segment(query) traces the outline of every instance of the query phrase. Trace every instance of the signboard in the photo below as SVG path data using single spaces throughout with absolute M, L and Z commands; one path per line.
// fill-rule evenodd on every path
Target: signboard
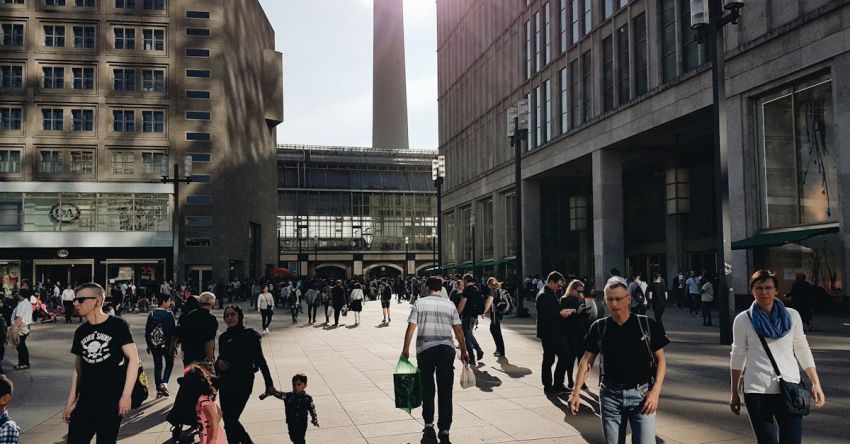
M 74 224 L 79 222 L 81 214 L 81 210 L 76 205 L 68 203 L 61 203 L 55 205 L 50 209 L 49 216 L 54 223 L 61 224 Z
M 66 249 L 59 249 L 56 254 L 58 258 L 64 258 L 62 259 L 69 257 L 70 254 L 68 250 Z

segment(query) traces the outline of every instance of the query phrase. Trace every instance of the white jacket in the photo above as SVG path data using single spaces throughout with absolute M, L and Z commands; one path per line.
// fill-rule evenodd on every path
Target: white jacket
M 260 293 L 257 300 L 257 305 L 258 309 L 265 309 L 270 306 L 273 311 L 274 309 L 274 301 L 273 297 L 271 293 Z

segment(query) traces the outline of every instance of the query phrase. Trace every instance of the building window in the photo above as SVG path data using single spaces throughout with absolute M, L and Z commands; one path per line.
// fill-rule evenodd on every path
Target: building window
M 74 40 L 74 48 L 80 48 L 91 49 L 95 48 L 95 26 L 73 26 Z
M 114 79 L 114 91 L 135 91 L 136 71 L 132 69 L 115 68 L 117 69 L 113 69 Z
M 757 102 L 760 189 L 762 220 L 762 228 L 770 229 L 839 221 L 839 189 L 837 167 L 839 150 L 836 141 L 836 123 L 833 112 L 833 95 L 831 79 L 819 78 L 777 92 Z
M 64 167 L 63 152 L 60 150 L 41 150 L 39 153 L 39 173 L 52 174 L 64 172 Z
M 186 132 L 186 141 L 211 141 L 211 134 L 206 132 Z
M 143 9 L 148 10 L 157 10 L 161 11 L 165 9 L 165 0 L 143 0 Z
M 574 44 L 578 42 L 581 34 L 580 19 L 580 0 L 572 0 L 572 43 Z
M 606 19 L 610 17 L 613 13 L 615 7 L 614 3 L 618 1 L 619 0 L 604 0 L 603 11 L 603 17 Z
M 186 111 L 185 116 L 185 120 L 203 120 L 208 121 L 211 117 L 211 113 L 208 111 Z
M 210 49 L 190 48 L 185 48 L 185 56 L 190 57 L 208 58 L 210 55 Z
M 550 3 L 546 2 L 543 6 L 544 12 L 544 25 L 545 23 L 544 32 L 544 55 L 545 65 L 548 65 L 551 61 L 551 18 Z
M 580 110 L 579 91 L 580 81 L 578 60 L 573 60 L 569 66 L 570 96 L 571 98 L 570 105 L 572 120 L 571 128 L 576 128 L 582 123 Z
M 143 49 L 146 51 L 165 51 L 165 31 L 160 29 L 143 29 Z
M 209 70 L 187 69 L 186 72 L 186 77 L 193 78 L 210 78 L 210 72 Z
M 207 175 L 192 175 L 191 177 L 191 181 L 195 183 L 200 183 L 207 184 L 211 182 L 211 176 Z
M 609 35 L 602 40 L 602 46 L 603 58 L 602 62 L 603 74 L 602 82 L 603 98 L 603 111 L 608 111 L 612 109 L 614 105 L 614 85 L 613 48 L 612 37 Z
M 193 227 L 212 227 L 212 216 L 185 216 L 185 225 Z
M 90 90 L 94 89 L 94 68 L 88 68 L 78 67 L 76 68 L 72 68 L 73 80 L 73 89 L 82 90 Z
M 65 47 L 65 26 L 47 25 L 43 26 L 45 37 L 44 46 L 49 47 Z
M 75 0 L 75 6 L 79 7 L 83 7 L 94 8 L 96 5 L 96 0 Z
M 165 92 L 165 70 L 143 70 L 142 73 L 143 81 L 142 90 L 145 92 Z
M 165 116 L 163 111 L 142 111 L 143 127 L 142 131 L 144 132 L 163 133 L 165 128 L 164 118 Z
M 540 86 L 534 88 L 534 97 L 535 115 L 534 126 L 536 129 L 533 148 L 540 145 L 544 142 L 543 125 L 543 106 L 542 87 Z
M 187 36 L 202 37 L 209 37 L 210 35 L 210 29 L 208 28 L 186 28 L 185 33 Z
M 42 111 L 42 129 L 45 131 L 62 131 L 64 121 L 63 110 L 59 108 L 55 109 L 49 108 L 44 108 Z
M 22 108 L 16 107 L 5 107 L 0 109 L 0 130 L 21 130 L 22 126 Z
M 185 246 L 192 248 L 200 248 L 211 247 L 211 238 L 202 238 L 192 237 L 190 238 L 185 238 Z
M 45 6 L 65 6 L 67 1 L 63 0 L 45 0 Z
M 581 65 L 583 78 L 582 81 L 582 98 L 583 102 L 582 109 L 582 122 L 586 122 L 593 117 L 592 97 L 593 99 L 592 76 L 593 72 L 592 65 L 591 52 L 588 51 L 582 54 L 582 67 Z
M 24 4 L 24 0 L 3 0 L 2 4 Z
M 64 89 L 64 67 L 42 67 L 43 74 L 43 78 L 42 87 L 48 89 Z
M 0 68 L 0 88 L 9 89 L 21 89 L 23 84 L 22 82 L 23 76 L 23 66 L 7 65 L 2 65 Z
M 568 31 L 569 27 L 567 13 L 567 4 L 568 0 L 559 0 L 559 24 L 560 46 L 560 52 L 562 53 L 566 51 L 568 47 Z
M 507 256 L 512 257 L 516 257 L 516 204 L 515 193 L 509 193 L 504 195 L 505 213 L 504 211 L 505 223 L 505 228 L 504 237 Z
M 115 0 L 115 8 L 118 9 L 135 9 L 136 7 L 136 0 Z
M 0 39 L 0 43 L 4 46 L 23 46 L 24 38 L 24 28 L 23 24 L 2 24 L 2 39 Z
M 661 0 L 661 46 L 662 78 L 663 82 L 667 82 L 676 77 L 676 27 L 675 0 Z
M 72 119 L 72 131 L 94 131 L 94 110 L 88 109 L 71 109 Z
M 647 40 L 645 14 L 643 13 L 635 17 L 632 23 L 634 34 L 634 60 L 635 96 L 640 96 L 646 93 L 648 88 L 647 71 Z
M 534 16 L 535 26 L 534 42 L 535 48 L 535 72 L 539 72 L 542 66 L 541 62 L 542 40 L 542 26 L 540 12 L 536 12 Z
M 135 175 L 135 154 L 131 152 L 112 152 L 112 173 L 116 175 Z
M 584 15 L 583 19 L 584 23 L 584 33 L 585 35 L 590 33 L 593 25 L 592 20 L 592 0 L 584 0 Z
M 623 26 L 617 30 L 617 50 L 618 54 L 617 61 L 618 85 L 618 103 L 621 104 L 628 102 L 630 99 L 630 78 L 629 55 L 629 43 L 628 26 Z
M 168 175 L 167 168 L 168 157 L 166 153 L 158 152 L 143 152 L 142 155 L 143 169 L 143 173 L 147 175 Z
M 525 25 L 526 33 L 525 57 L 526 67 L 526 78 L 530 80 L 531 76 L 533 67 L 532 66 L 532 62 L 533 44 L 531 22 L 527 20 Z
M 186 201 L 187 205 L 212 205 L 212 199 L 210 195 L 190 195 L 186 197 Z
M 568 90 L 567 67 L 559 71 L 560 101 L 559 103 L 560 107 L 560 125 L 561 135 L 567 132 L 569 128 L 569 113 Z
M 186 18 L 199 19 L 209 19 L 210 17 L 210 12 L 208 11 L 197 11 L 189 10 L 187 11 L 186 12 Z
M 85 175 L 90 175 L 94 173 L 94 151 L 71 150 L 70 153 L 70 161 L 71 159 L 70 169 L 72 174 Z
M 21 150 L 0 149 L 0 174 L 5 173 L 21 173 Z
M 682 45 L 683 72 L 688 72 L 693 70 L 700 65 L 700 46 L 694 37 L 694 33 L 690 26 L 690 0 L 680 0 L 680 17 Z
M 187 99 L 199 99 L 208 100 L 211 96 L 210 91 L 192 90 L 188 90 L 184 92 Z
M 131 50 L 135 49 L 135 28 L 114 28 L 114 49 L 122 49 Z
M 545 105 L 544 109 L 545 123 L 543 128 L 544 134 L 543 141 L 547 142 L 551 140 L 552 134 L 552 95 L 551 80 L 547 79 L 544 84 Z
M 113 110 L 113 131 L 118 132 L 135 132 L 135 112 L 132 110 Z
M 206 163 L 211 161 L 211 155 L 206 153 L 193 153 L 189 155 L 191 155 L 192 161 L 194 163 L 202 163 L 200 162 Z

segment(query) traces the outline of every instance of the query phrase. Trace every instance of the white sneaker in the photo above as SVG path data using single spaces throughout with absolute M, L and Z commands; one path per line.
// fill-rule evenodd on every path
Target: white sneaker
M 264 331 L 265 334 L 269 334 L 270 332 L 270 331 L 267 327 Z

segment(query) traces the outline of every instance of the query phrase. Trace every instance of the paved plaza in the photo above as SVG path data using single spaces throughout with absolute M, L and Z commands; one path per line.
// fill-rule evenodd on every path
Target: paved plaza
M 278 309 L 269 335 L 264 337 L 265 353 L 278 388 L 290 391 L 290 376 L 299 371 L 309 375 L 308 392 L 314 397 L 321 428 L 309 427 L 306 441 L 313 443 L 418 443 L 422 438 L 421 408 L 409 414 L 394 407 L 392 373 L 400 353 L 409 305 L 393 303 L 393 322 L 388 326 L 382 325 L 379 302 L 367 303 L 359 326 L 353 326 L 353 315 L 341 318 L 346 324 L 334 329 L 321 325 L 292 324 L 288 313 Z M 565 398 L 543 397 L 539 373 L 541 346 L 534 336 L 534 319 L 509 319 L 503 325 L 508 359 L 492 357 L 494 346 L 485 320 L 475 332 L 485 351 L 485 357 L 476 369 L 477 387 L 464 390 L 456 382 L 454 390 L 454 420 L 450 437 L 455 444 L 485 442 L 596 443 L 601 441 L 599 418 L 593 412 L 596 406 L 590 393 L 581 416 L 569 416 Z M 700 327 L 701 320 L 672 307 L 665 318 L 673 344 L 668 345 L 668 375 L 662 394 L 658 419 L 658 443 L 749 443 L 754 441 L 746 416 L 735 417 L 728 410 L 728 347 L 717 345 L 717 329 Z M 73 330 L 77 325 L 59 324 L 35 325 L 29 341 L 33 368 L 27 371 L 6 370 L 17 386 L 11 412 L 24 431 L 23 443 L 63 443 L 67 429 L 61 418 L 73 361 L 69 349 Z M 849 327 L 837 318 L 819 320 L 820 331 L 809 336 L 827 397 L 827 407 L 812 414 L 804 422 L 806 443 L 845 442 L 850 432 L 850 388 L 845 379 L 850 358 Z M 121 431 L 121 443 L 165 443 L 171 435 L 164 419 L 177 388 L 175 369 L 170 386 L 173 397 L 149 401 L 125 418 Z M 282 403 L 274 398 L 261 401 L 253 397 L 241 419 L 257 443 L 288 443 Z M 143 342 L 144 315 L 127 315 L 136 341 Z M 245 323 L 258 329 L 259 316 L 250 310 Z M 9 369 L 17 357 L 14 349 L 8 350 L 4 369 Z M 256 377 L 255 394 L 262 392 L 262 377 Z M 153 369 L 149 355 L 142 354 L 146 369 Z M 596 392 L 596 379 L 589 383 L 591 394 Z

